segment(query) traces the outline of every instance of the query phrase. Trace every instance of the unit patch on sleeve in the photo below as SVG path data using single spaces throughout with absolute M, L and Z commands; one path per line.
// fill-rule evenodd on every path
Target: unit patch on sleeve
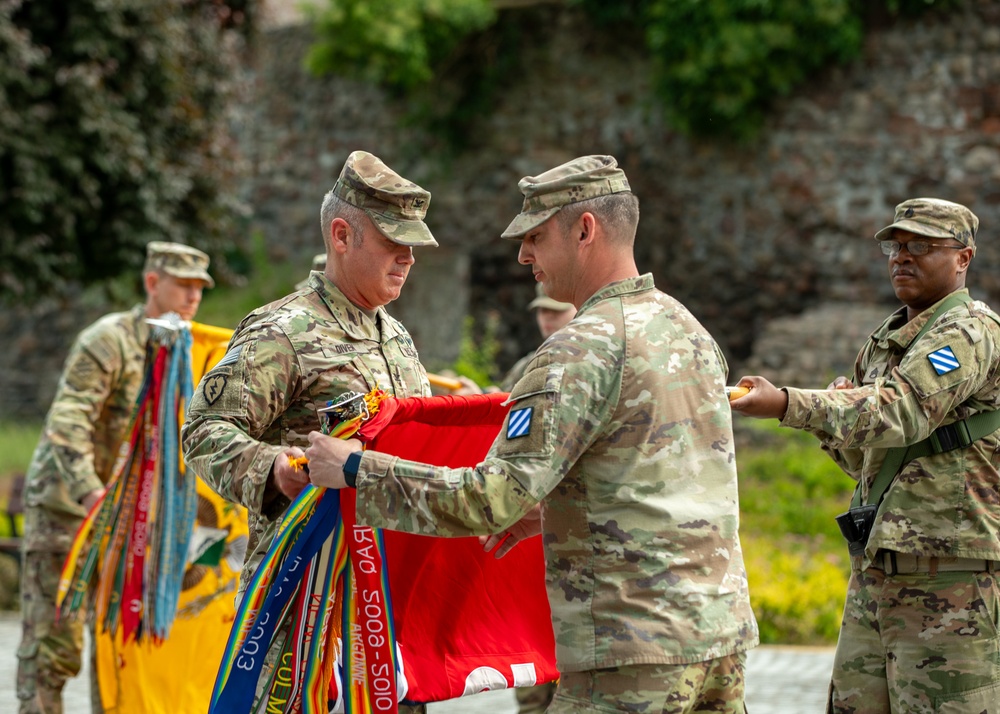
M 946 346 L 928 354 L 927 357 L 936 372 L 939 376 L 946 374 L 957 369 L 961 366 L 951 348 Z
M 506 438 L 509 440 L 526 436 L 530 433 L 533 411 L 534 407 L 527 407 L 509 412 L 506 434 Z
M 220 397 L 224 390 L 227 383 L 227 375 L 209 375 L 203 382 L 203 394 L 206 401 L 209 405 L 214 404 L 216 400 Z

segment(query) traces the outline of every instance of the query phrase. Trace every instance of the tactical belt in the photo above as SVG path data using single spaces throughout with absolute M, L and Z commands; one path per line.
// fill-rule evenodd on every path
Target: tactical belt
M 938 572 L 987 572 L 994 573 L 1000 571 L 1000 561 L 959 557 L 930 557 L 920 556 L 888 550 L 878 549 L 871 568 L 884 570 L 886 576 L 902 574 L 928 573 L 932 575 Z

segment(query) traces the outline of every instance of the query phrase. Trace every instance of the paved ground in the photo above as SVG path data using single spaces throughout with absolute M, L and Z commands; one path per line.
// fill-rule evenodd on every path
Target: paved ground
M 766 646 L 751 651 L 748 660 L 747 685 L 747 706 L 750 714 L 807 714 L 823 712 L 828 679 L 833 659 L 833 649 Z M 14 688 L 16 665 L 16 649 L 20 636 L 19 623 L 15 616 L 6 613 L 0 617 L 0 712 L 17 712 L 17 703 Z M 512 691 L 506 690 L 485 693 L 457 700 L 433 704 L 428 707 L 428 714 L 516 714 L 516 706 Z M 87 690 L 87 678 L 85 674 L 71 681 L 64 695 L 65 714 L 89 714 L 89 696 Z

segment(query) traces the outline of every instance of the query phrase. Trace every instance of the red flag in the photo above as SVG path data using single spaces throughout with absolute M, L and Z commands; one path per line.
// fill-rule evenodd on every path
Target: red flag
M 477 538 L 438 538 L 385 531 L 385 549 L 397 642 L 403 654 L 404 671 L 409 685 L 406 701 L 419 702 L 441 701 L 486 690 L 543 683 L 557 678 L 550 610 L 545 589 L 542 547 L 538 536 L 520 544 L 501 560 L 484 551 Z M 505 393 L 464 397 L 449 396 L 384 400 L 377 415 L 362 428 L 362 436 L 373 437 L 371 449 L 418 461 L 453 467 L 476 465 L 485 455 L 501 427 L 508 409 Z M 344 491 L 343 509 L 354 509 L 353 491 Z

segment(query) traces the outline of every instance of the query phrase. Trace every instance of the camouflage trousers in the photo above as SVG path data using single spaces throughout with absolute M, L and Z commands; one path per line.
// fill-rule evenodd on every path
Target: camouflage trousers
M 859 572 L 859 562 L 854 561 L 831 681 L 828 714 L 876 714 L 892 712 L 922 713 L 1000 713 L 1000 577 L 988 572 L 947 572 L 886 575 L 882 570 L 871 568 Z
M 698 712 L 712 712 L 718 714 L 745 714 L 745 652 L 697 663 L 677 665 L 636 665 L 580 672 L 561 673 L 557 691 L 545 714 L 592 714 L 618 712 L 633 714 L 686 714 Z
M 515 689 L 515 695 L 518 706 L 518 714 L 542 714 L 552 701 L 556 688 L 556 682 L 550 682 L 528 687 L 519 687 Z
M 22 641 L 18 649 L 17 694 L 20 704 L 20 714 L 59 714 L 63 712 L 62 691 L 67 680 L 79 674 L 82 662 L 84 624 L 82 616 L 57 620 L 55 606 L 61 569 L 66 553 L 25 552 L 22 560 L 21 592 Z M 102 711 L 95 670 L 91 669 L 92 708 L 96 712 Z

